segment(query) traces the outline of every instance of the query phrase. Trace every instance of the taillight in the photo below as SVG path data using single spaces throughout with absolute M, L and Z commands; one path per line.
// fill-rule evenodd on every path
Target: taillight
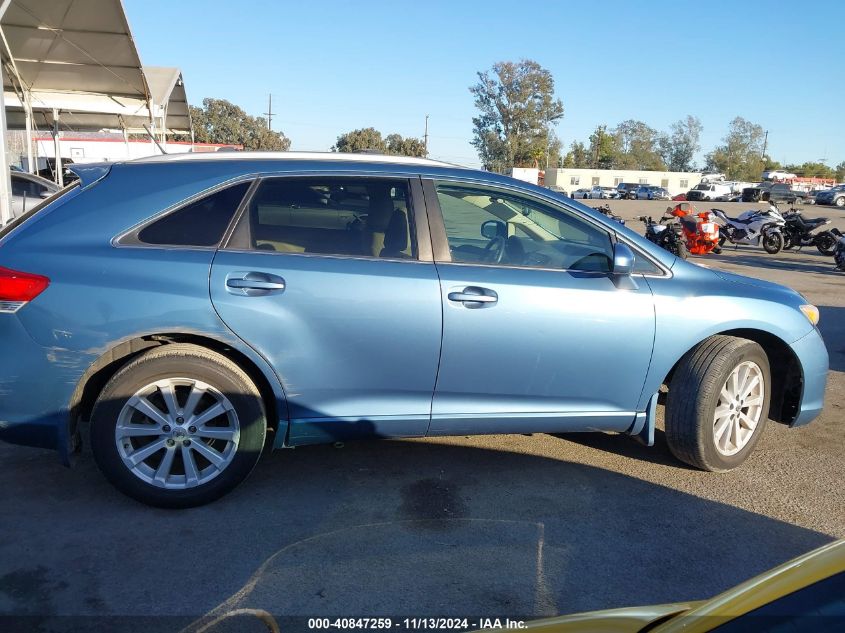
M 45 276 L 17 271 L 0 267 L 0 312 L 14 312 L 44 291 L 49 285 L 50 279 Z

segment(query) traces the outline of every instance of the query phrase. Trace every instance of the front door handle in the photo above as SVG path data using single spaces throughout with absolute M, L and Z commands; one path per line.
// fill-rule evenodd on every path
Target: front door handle
M 463 289 L 464 290 L 450 292 L 447 296 L 450 301 L 462 303 L 466 308 L 476 308 L 494 305 L 498 301 L 498 297 L 496 293 L 490 289 L 470 286 Z
M 228 292 L 242 296 L 264 296 L 270 294 L 284 292 L 286 285 L 283 278 L 272 274 L 254 271 L 238 271 L 229 274 L 226 279 L 226 287 Z

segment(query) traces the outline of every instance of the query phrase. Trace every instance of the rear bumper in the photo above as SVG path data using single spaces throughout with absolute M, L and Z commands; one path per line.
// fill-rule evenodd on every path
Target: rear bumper
M 72 354 L 56 349 L 47 349 L 37 344 L 28 334 L 15 314 L 1 314 L 0 319 L 0 440 L 14 444 L 57 450 L 66 464 L 69 460 L 68 409 L 75 388 L 84 371 L 86 356 L 77 352 Z
M 822 412 L 829 365 L 828 353 L 822 338 L 818 330 L 814 328 L 814 330 L 794 343 L 790 347 L 800 362 L 803 378 L 803 387 L 800 405 L 796 416 L 790 425 L 792 427 L 805 425 L 815 419 Z

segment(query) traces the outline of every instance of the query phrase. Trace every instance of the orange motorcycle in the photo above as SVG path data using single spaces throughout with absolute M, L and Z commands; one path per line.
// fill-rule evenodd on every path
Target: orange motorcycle
M 689 254 L 702 255 L 712 252 L 716 254 L 722 252 L 719 244 L 720 232 L 714 216 L 711 211 L 698 212 L 693 205 L 687 202 L 682 202 L 672 207 L 667 207 L 666 215 L 677 217 L 680 222 Z

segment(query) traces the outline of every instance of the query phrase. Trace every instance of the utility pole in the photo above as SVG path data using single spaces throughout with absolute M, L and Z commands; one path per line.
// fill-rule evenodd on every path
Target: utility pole
M 424 147 L 425 155 L 428 156 L 428 124 L 429 116 L 427 113 L 425 116 L 425 120 L 424 143 Z
M 267 116 L 267 120 L 268 130 L 272 130 L 272 94 L 269 94 L 268 111 L 264 114 Z
M 764 161 L 765 159 L 766 152 L 767 148 L 768 130 L 765 131 L 765 132 L 763 149 L 761 155 L 761 160 Z

